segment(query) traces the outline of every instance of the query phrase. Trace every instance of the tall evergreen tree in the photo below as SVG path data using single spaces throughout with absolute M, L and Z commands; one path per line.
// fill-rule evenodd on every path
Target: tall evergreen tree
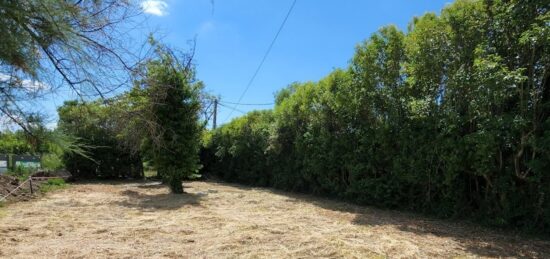
M 145 91 L 147 111 L 144 118 L 153 124 L 152 131 L 147 133 L 147 141 L 153 152 L 153 161 L 159 174 L 168 185 L 174 193 L 183 193 L 182 180 L 197 172 L 199 165 L 200 136 L 202 129 L 202 125 L 199 121 L 201 104 L 200 97 L 202 83 L 194 81 L 194 70 L 189 56 L 180 60 L 172 51 L 165 47 L 155 43 L 156 47 L 156 57 L 145 64 L 145 71 L 143 79 L 139 81 L 139 87 Z

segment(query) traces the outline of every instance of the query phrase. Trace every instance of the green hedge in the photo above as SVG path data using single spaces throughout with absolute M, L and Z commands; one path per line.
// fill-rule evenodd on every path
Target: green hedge
M 79 143 L 83 148 L 87 155 L 86 157 L 79 153 L 71 152 L 65 152 L 62 157 L 62 161 L 66 168 L 72 175 L 75 179 L 106 179 L 129 178 L 143 178 L 143 164 L 142 159 L 139 153 L 132 152 L 125 147 L 117 137 L 117 133 L 111 110 L 106 106 L 98 102 L 88 102 L 66 101 L 63 106 L 58 108 L 59 119 L 58 128 L 69 135 L 76 137 Z
M 205 174 L 216 174 L 230 181 L 336 197 L 362 204 L 419 211 L 443 217 L 473 218 L 491 224 L 550 233 L 550 72 L 550 37 L 548 7 L 543 1 L 457 1 L 443 9 L 440 15 L 429 13 L 413 19 L 406 33 L 393 26 L 384 27 L 358 46 L 348 69 L 335 71 L 318 82 L 295 83 L 278 93 L 273 111 L 252 112 L 209 133 L 201 155 Z

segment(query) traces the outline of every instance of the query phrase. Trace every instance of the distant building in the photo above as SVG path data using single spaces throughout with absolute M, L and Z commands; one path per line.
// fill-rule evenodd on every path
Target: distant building
M 33 169 L 41 168 L 41 161 L 39 156 L 27 155 L 18 155 L 0 154 L 0 174 L 4 174 L 10 169 L 14 170 L 19 167 L 28 168 L 35 168 Z
M 8 171 L 8 167 L 9 163 L 8 164 L 9 158 L 9 156 L 4 154 L 0 154 L 0 174 L 3 174 L 7 172 Z
M 12 160 L 13 162 L 14 160 L 15 168 L 19 167 L 32 168 L 41 168 L 40 157 L 31 155 L 13 155 Z

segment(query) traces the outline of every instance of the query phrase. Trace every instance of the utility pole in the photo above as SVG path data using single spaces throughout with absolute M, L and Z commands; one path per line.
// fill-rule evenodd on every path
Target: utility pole
M 216 97 L 214 100 L 213 120 L 213 129 L 216 129 L 217 123 L 217 111 L 218 101 Z

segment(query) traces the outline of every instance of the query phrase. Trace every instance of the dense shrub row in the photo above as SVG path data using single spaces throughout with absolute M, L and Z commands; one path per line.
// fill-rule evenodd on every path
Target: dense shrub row
M 130 177 L 135 178 L 139 178 L 143 177 L 143 167 L 141 155 L 126 148 L 117 137 L 117 131 L 112 110 L 103 105 L 98 102 L 89 102 L 85 103 L 74 101 L 67 101 L 58 109 L 59 119 L 58 126 L 59 130 L 76 137 L 85 150 L 85 156 L 79 153 L 69 152 L 65 152 L 63 156 L 63 161 L 66 168 L 76 179 L 94 179 L 98 178 L 105 179 L 126 178 Z
M 543 1 L 458 1 L 448 6 L 438 15 L 429 13 L 413 19 L 406 34 L 393 26 L 383 28 L 357 47 L 349 68 L 335 71 L 318 82 L 295 83 L 277 93 L 274 111 L 256 111 L 234 120 L 207 135 L 202 156 L 205 172 L 218 175 L 227 180 L 336 197 L 364 204 L 420 211 L 444 217 L 466 217 L 482 219 L 491 224 L 541 230 L 550 234 L 550 88 L 549 83 L 550 39 L 548 5 Z

